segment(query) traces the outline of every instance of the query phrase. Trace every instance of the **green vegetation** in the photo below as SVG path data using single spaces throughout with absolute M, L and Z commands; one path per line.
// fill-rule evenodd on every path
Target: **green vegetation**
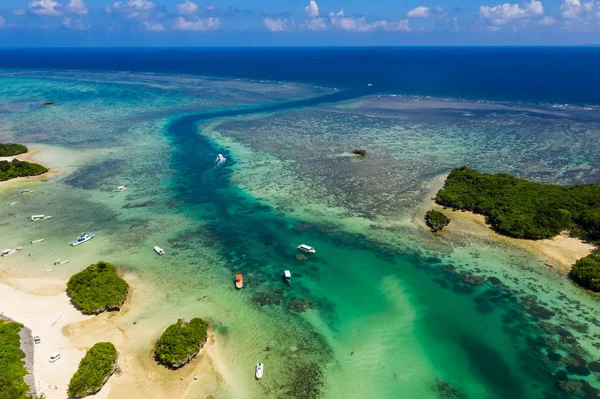
M 14 159 L 13 161 L 0 161 L 0 181 L 5 181 L 13 178 L 22 177 L 34 176 L 42 174 L 48 171 L 48 169 L 41 165 L 18 160 Z
M 24 362 L 25 354 L 20 347 L 20 338 L 19 333 L 23 325 L 19 323 L 0 320 L 0 399 L 25 399 L 29 390 L 29 386 L 24 382 L 24 378 L 27 373 Z
M 100 261 L 96 264 L 92 264 L 84 270 L 72 276 L 67 284 L 67 292 L 70 297 L 73 304 L 85 314 L 97 314 L 107 310 L 119 310 L 125 300 L 129 287 L 127 283 L 118 276 L 116 267 L 109 263 Z
M 12 156 L 28 152 L 28 148 L 26 146 L 18 144 L 8 143 L 6 144 L 0 144 L 0 157 L 5 157 Z
M 89 349 L 84 357 L 80 362 L 77 370 L 70 381 L 68 389 L 68 393 L 70 397 L 80 398 L 95 393 L 100 390 L 103 385 L 116 369 L 117 361 L 117 351 L 113 344 L 108 342 L 99 342 Z
M 436 201 L 440 204 L 457 209 L 466 210 L 485 215 L 488 223 L 499 233 L 518 238 L 541 239 L 554 237 L 564 230 L 569 230 L 574 235 L 584 240 L 595 241 L 600 240 L 600 184 L 593 184 L 573 186 L 565 186 L 536 183 L 516 178 L 508 174 L 483 174 L 467 167 L 452 170 L 446 181 L 444 188 L 437 193 Z
M 440 212 L 435 210 L 431 210 L 426 213 L 425 218 L 426 223 L 430 227 L 433 232 L 439 231 L 449 224 L 450 219 Z
M 155 349 L 155 356 L 158 362 L 172 368 L 180 367 L 189 362 L 199 351 L 207 338 L 207 331 L 208 323 L 199 318 L 194 318 L 188 323 L 181 319 L 176 323 L 168 327 L 157 342 Z
M 574 281 L 586 288 L 596 291 L 600 291 L 600 254 L 591 254 L 583 258 L 577 260 L 571 271 Z

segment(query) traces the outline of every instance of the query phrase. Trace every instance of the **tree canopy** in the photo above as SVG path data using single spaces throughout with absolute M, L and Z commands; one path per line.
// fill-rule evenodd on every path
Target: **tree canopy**
M 584 287 L 599 292 L 600 290 L 600 254 L 591 254 L 576 261 L 575 265 L 573 267 L 571 272 L 575 282 Z
M 450 219 L 442 213 L 438 211 L 434 210 L 429 210 L 425 216 L 425 220 L 427 224 L 431 229 L 434 232 L 441 230 L 450 223 Z
M 536 183 L 514 177 L 506 173 L 496 174 L 483 174 L 467 167 L 462 167 L 452 171 L 447 178 L 444 188 L 437 193 L 436 201 L 440 204 L 457 209 L 466 210 L 485 215 L 488 223 L 499 233 L 518 238 L 541 239 L 554 237 L 564 230 L 569 230 L 578 237 L 592 241 L 600 241 L 600 184 L 593 184 L 569 186 Z
M 68 393 L 70 397 L 80 398 L 96 392 L 101 388 L 116 368 L 117 352 L 113 344 L 108 342 L 100 342 L 91 347 L 80 362 L 77 370 L 70 381 L 68 389 Z
M 2 144 L 0 142 L 0 157 L 5 157 L 12 156 L 28 152 L 28 148 L 26 146 L 19 144 L 10 143 Z
M 82 271 L 72 276 L 67 283 L 67 291 L 73 304 L 85 314 L 95 314 L 100 313 L 106 310 L 118 310 L 124 301 L 128 292 L 129 287 L 126 281 L 119 277 L 117 273 L 117 269 L 114 265 L 101 261 L 96 264 L 92 264 Z
M 207 338 L 207 331 L 208 323 L 199 318 L 194 318 L 188 323 L 181 319 L 167 328 L 158 341 L 155 348 L 155 355 L 158 362 L 167 366 L 176 368 L 185 364 L 198 353 Z
M 0 181 L 5 181 L 14 178 L 21 177 L 34 176 L 42 174 L 49 170 L 45 167 L 35 163 L 31 163 L 23 161 L 16 159 L 11 160 L 13 161 L 0 161 Z
M 25 383 L 24 378 L 27 374 L 24 361 L 25 354 L 20 347 L 20 338 L 19 333 L 23 326 L 19 323 L 0 320 L 0 399 L 26 399 L 30 387 Z

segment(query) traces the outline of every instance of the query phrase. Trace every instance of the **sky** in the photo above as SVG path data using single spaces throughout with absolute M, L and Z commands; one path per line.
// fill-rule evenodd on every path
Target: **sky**
M 0 47 L 101 46 L 298 46 L 441 45 L 583 45 L 600 43 L 600 0 L 534 0 L 512 3 L 503 3 L 497 0 L 405 0 L 171 0 L 0 0 Z

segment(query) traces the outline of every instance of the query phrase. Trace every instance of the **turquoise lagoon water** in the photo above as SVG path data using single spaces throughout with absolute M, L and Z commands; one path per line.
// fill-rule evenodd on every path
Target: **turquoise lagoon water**
M 204 316 L 212 320 L 225 364 L 236 377 L 239 387 L 220 385 L 215 397 L 437 398 L 441 397 L 530 398 L 597 397 L 600 385 L 592 362 L 599 360 L 600 317 L 597 300 L 573 286 L 566 278 L 540 266 L 544 259 L 482 239 L 456 236 L 453 240 L 434 238 L 411 222 L 426 197 L 430 180 L 463 163 L 488 171 L 508 171 L 535 180 L 571 183 L 598 181 L 598 110 L 558 109 L 551 106 L 444 101 L 419 97 L 359 96 L 355 93 L 294 84 L 236 81 L 153 75 L 31 72 L 3 74 L 0 89 L 1 138 L 34 144 L 69 174 L 47 183 L 21 184 L 0 192 L 1 203 L 20 202 L 6 210 L 0 232 L 1 242 L 10 248 L 44 235 L 48 240 L 0 264 L 0 270 L 32 276 L 68 275 L 101 257 L 154 282 L 159 288 L 143 309 L 133 310 L 120 321 L 125 328 L 162 328 L 178 317 Z M 99 237 L 75 254 L 64 245 L 81 231 L 95 231 Z M 70 263 L 45 275 L 43 263 L 70 256 Z M 365 160 L 339 156 L 345 151 L 366 146 L 369 152 Z M 26 216 L 40 212 L 55 216 L 49 223 L 31 225 Z M 252 379 L 253 364 L 260 360 L 266 364 L 265 378 L 258 383 Z M 232 289 L 232 276 L 242 271 L 247 287 L 239 293 Z M 318 249 L 315 256 L 298 256 L 295 247 L 304 242 Z M 158 259 L 148 249 L 159 243 L 169 256 Z M 293 271 L 292 285 L 281 281 L 284 269 Z M 225 166 L 214 165 L 217 152 L 228 158 Z M 37 192 L 21 197 L 17 189 L 28 186 Z M 130 190 L 116 195 L 112 190 L 122 183 Z M 56 101 L 54 108 L 39 106 L 45 98 Z

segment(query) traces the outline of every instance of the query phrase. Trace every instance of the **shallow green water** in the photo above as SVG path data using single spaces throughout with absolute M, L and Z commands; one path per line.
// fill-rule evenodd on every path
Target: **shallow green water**
M 463 162 L 488 170 L 519 171 L 523 176 L 544 180 L 570 182 L 595 181 L 600 161 L 588 147 L 598 140 L 598 121 L 591 116 L 551 114 L 541 107 L 537 112 L 486 108 L 469 103 L 457 104 L 460 114 L 438 106 L 406 111 L 400 98 L 352 98 L 352 94 L 335 94 L 324 103 L 306 98 L 330 93 L 325 89 L 245 83 L 244 90 L 225 81 L 179 80 L 167 77 L 60 74 L 56 76 L 4 76 L 0 92 L 1 130 L 6 138 L 67 148 L 80 155 L 54 160 L 73 173 L 55 182 L 30 184 L 37 192 L 24 197 L 11 189 L 0 192 L 2 205 L 17 199 L 20 204 L 9 208 L 0 231 L 1 242 L 10 248 L 44 235 L 47 241 L 0 265 L 3 269 L 41 275 L 45 270 L 28 266 L 68 256 L 73 262 L 51 273 L 67 275 L 100 257 L 136 271 L 164 287 L 157 295 L 159 306 L 136 314 L 136 322 L 170 324 L 172 317 L 199 315 L 213 320 L 226 362 L 253 397 L 451 397 L 522 398 L 595 397 L 599 378 L 585 366 L 598 358 L 600 319 L 596 301 L 553 272 L 539 268 L 539 258 L 482 240 L 440 241 L 423 234 L 409 221 L 424 197 L 423 182 Z M 63 245 L 82 231 L 95 231 L 99 237 L 75 254 Z M 336 155 L 369 142 L 369 156 L 363 161 Z M 266 362 L 266 377 L 257 385 L 248 371 L 258 359 Z M 39 212 L 55 216 L 51 223 L 32 225 L 26 217 Z M 317 248 L 317 254 L 298 259 L 295 247 L 304 242 Z M 170 255 L 159 262 L 147 249 L 159 242 Z M 243 271 L 247 289 L 234 292 L 231 277 Z M 60 100 L 54 108 L 39 107 L 39 95 Z M 292 285 L 281 281 L 284 269 L 293 271 Z M 228 158 L 224 166 L 213 165 L 217 152 Z M 117 194 L 111 191 L 119 184 L 127 184 L 130 190 Z M 311 303 L 315 307 L 299 313 L 297 306 Z M 551 148 L 564 155 L 558 159 Z

